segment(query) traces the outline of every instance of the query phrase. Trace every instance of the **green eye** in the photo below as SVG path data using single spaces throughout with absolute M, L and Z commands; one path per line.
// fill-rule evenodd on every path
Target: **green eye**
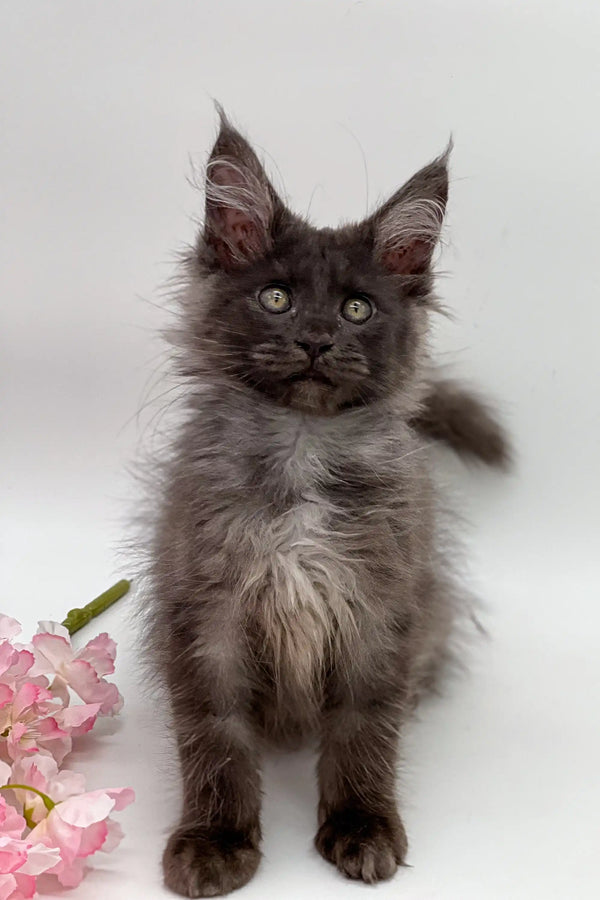
M 290 309 L 291 305 L 291 297 L 288 291 L 283 287 L 271 285 L 266 287 L 261 290 L 258 296 L 259 301 L 263 308 L 272 313 L 283 313 Z
M 364 298 L 358 297 L 352 297 L 345 301 L 341 310 L 343 317 L 349 321 L 359 324 L 366 322 L 371 316 L 373 312 L 373 308 L 370 302 Z

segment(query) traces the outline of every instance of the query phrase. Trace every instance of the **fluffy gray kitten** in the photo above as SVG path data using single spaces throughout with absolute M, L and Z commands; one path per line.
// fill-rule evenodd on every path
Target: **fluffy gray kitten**
M 178 368 L 186 383 L 186 416 L 166 462 L 152 541 L 146 636 L 152 657 L 170 693 L 184 786 L 182 818 L 168 842 L 163 861 L 166 886 L 186 897 L 214 896 L 242 886 L 260 863 L 260 753 L 266 742 L 292 744 L 311 734 L 320 742 L 317 850 L 346 876 L 368 882 L 389 878 L 405 858 L 408 840 L 394 800 L 398 736 L 421 691 L 432 683 L 443 659 L 456 614 L 456 593 L 436 537 L 436 500 L 430 475 L 429 440 L 432 436 L 493 465 L 507 462 L 504 434 L 481 402 L 450 382 L 432 379 L 426 339 L 433 302 L 431 261 L 444 216 L 448 188 L 447 153 L 426 166 L 367 220 L 335 229 L 316 229 L 283 205 L 249 144 L 222 115 L 220 131 L 207 167 L 205 227 L 185 262 L 187 287 L 181 298 Z

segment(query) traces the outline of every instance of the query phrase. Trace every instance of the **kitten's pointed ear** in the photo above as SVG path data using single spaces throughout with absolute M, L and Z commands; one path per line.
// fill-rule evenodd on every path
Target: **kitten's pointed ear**
M 371 221 L 373 229 L 375 253 L 381 264 L 393 274 L 410 275 L 424 274 L 429 270 L 434 249 L 439 238 L 448 196 L 448 160 L 452 147 L 451 141 L 444 153 L 416 174 L 376 212 Z
M 225 269 L 240 266 L 266 253 L 271 248 L 273 227 L 276 216 L 283 210 L 283 206 L 250 144 L 228 121 L 221 107 L 217 106 L 220 117 L 220 130 L 207 165 L 205 192 L 206 200 L 204 234 L 205 243 L 213 249 L 218 264 Z

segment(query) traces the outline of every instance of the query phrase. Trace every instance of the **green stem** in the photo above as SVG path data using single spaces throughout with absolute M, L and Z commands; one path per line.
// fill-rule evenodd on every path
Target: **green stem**
M 0 791 L 13 790 L 23 790 L 33 792 L 41 798 L 47 810 L 50 811 L 54 808 L 56 804 L 51 799 L 48 795 L 30 786 L 19 784 L 7 784 L 9 785 L 0 786 Z
M 127 593 L 130 587 L 130 581 L 123 579 L 115 584 L 110 588 L 82 608 L 76 608 L 69 611 L 62 624 L 69 632 L 72 635 L 118 600 Z
M 24 807 L 22 813 L 23 817 L 25 820 L 27 826 L 31 829 L 35 828 L 37 823 L 33 820 L 34 807 Z

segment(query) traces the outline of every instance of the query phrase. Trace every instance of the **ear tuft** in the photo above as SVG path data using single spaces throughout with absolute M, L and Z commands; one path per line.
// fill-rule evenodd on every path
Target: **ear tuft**
M 220 156 L 208 162 L 206 178 L 206 202 L 205 239 L 214 249 L 221 264 L 225 267 L 241 264 L 267 252 L 271 245 L 271 226 L 274 215 L 274 202 L 267 185 L 250 170 L 234 159 Z
M 448 193 L 448 179 L 447 162 L 452 146 L 451 141 L 444 153 L 410 179 L 373 217 L 375 253 L 382 265 L 393 274 L 408 275 L 424 274 L 429 270 L 434 249 L 439 239 L 445 211 Z
M 376 245 L 379 257 L 384 266 L 396 274 L 419 274 L 425 271 L 429 265 L 434 249 L 439 237 L 444 215 L 444 206 L 437 201 L 425 198 L 406 202 L 393 207 L 378 226 Z
M 213 250 L 220 267 L 230 268 L 242 265 L 267 252 L 272 245 L 272 227 L 277 209 L 281 204 L 262 166 L 250 145 L 228 121 L 221 107 L 217 106 L 220 118 L 220 131 L 207 165 L 205 191 L 206 200 L 204 240 Z

